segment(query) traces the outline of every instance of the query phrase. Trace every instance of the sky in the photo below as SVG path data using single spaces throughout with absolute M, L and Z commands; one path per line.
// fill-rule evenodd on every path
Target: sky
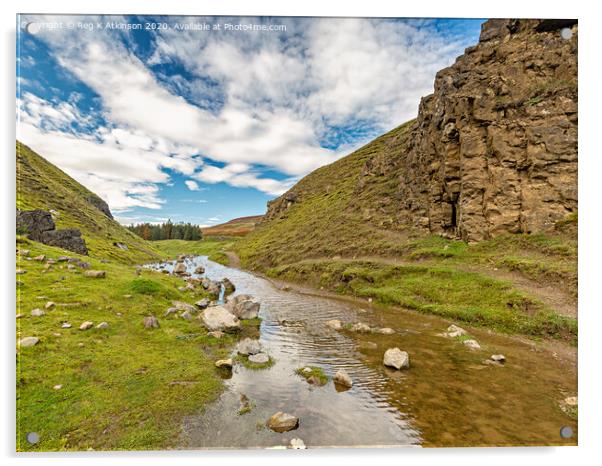
M 242 17 L 40 16 L 18 16 L 17 63 L 17 138 L 107 201 L 116 219 L 124 224 L 145 222 L 184 221 L 207 227 L 238 217 L 265 213 L 267 201 L 285 192 L 303 176 L 352 152 L 379 135 L 416 116 L 420 98 L 431 93 L 436 72 L 452 64 L 465 48 L 477 43 L 482 19 L 401 19 Z

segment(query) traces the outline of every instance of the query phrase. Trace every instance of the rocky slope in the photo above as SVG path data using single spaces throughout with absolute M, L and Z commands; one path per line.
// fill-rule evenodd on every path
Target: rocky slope
M 28 233 L 31 239 L 97 258 L 112 259 L 122 262 L 141 262 L 157 259 L 161 255 L 143 240 L 126 229 L 114 220 L 107 204 L 98 196 L 90 191 L 26 146 L 17 141 L 16 145 L 17 163 L 17 206 L 18 212 L 17 225 L 18 233 Z M 18 231 L 23 227 L 28 231 Z
M 490 20 L 483 24 L 479 43 L 467 49 L 452 66 L 440 71 L 435 78 L 434 93 L 422 99 L 417 119 L 391 131 L 352 154 L 307 176 L 286 193 L 268 204 L 268 211 L 261 226 L 240 243 L 241 258 L 248 266 L 263 268 L 313 257 L 333 255 L 362 255 L 397 256 L 404 253 L 405 239 L 433 234 L 472 242 L 486 240 L 510 233 L 556 234 L 560 222 L 577 215 L 577 21 L 525 20 Z M 560 30 L 568 27 L 572 33 L 569 39 L 562 38 Z

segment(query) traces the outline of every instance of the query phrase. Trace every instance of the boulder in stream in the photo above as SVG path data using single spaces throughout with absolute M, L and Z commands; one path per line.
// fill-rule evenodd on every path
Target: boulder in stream
M 222 306 L 211 306 L 204 310 L 201 316 L 203 322 L 206 328 L 210 331 L 218 330 L 228 332 L 235 332 L 241 330 L 241 325 L 239 319 Z
M 245 338 L 239 342 L 237 346 L 237 352 L 242 355 L 248 356 L 257 354 L 261 352 L 262 347 L 260 341 L 256 339 Z
M 173 273 L 178 275 L 182 275 L 187 273 L 187 269 L 185 264 L 182 262 L 177 262 L 173 270 Z
M 326 324 L 328 327 L 334 330 L 341 330 L 342 326 L 342 324 L 340 320 L 336 319 L 334 319 L 327 321 Z
M 354 385 L 353 384 L 351 377 L 342 369 L 338 370 L 333 377 L 333 379 L 334 383 L 340 385 L 344 387 L 350 388 Z
M 237 295 L 239 296 L 232 297 L 227 300 L 225 307 L 233 314 L 239 318 L 244 320 L 257 318 L 261 304 L 257 302 L 249 295 Z
M 398 348 L 390 348 L 384 353 L 383 363 L 385 366 L 394 368 L 398 370 L 405 369 L 409 369 L 410 365 L 409 357 L 408 352 L 402 351 Z
M 261 353 L 253 354 L 248 356 L 248 361 L 257 364 L 267 364 L 270 360 L 269 356 L 265 353 Z
M 267 427 L 276 432 L 281 433 L 296 429 L 298 428 L 299 424 L 299 418 L 289 414 L 279 411 L 274 414 L 270 417 L 266 423 Z

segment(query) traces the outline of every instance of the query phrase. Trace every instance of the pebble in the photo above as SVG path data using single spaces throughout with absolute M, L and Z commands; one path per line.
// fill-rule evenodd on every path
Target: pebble
M 45 315 L 45 313 L 43 310 L 36 308 L 31 311 L 31 316 L 36 317 L 40 317 Z
M 54 390 L 58 390 L 62 389 L 62 385 L 60 384 L 56 384 L 58 385 L 54 385 L 53 388 Z
M 61 328 L 68 329 L 66 328 L 70 328 L 73 326 L 68 322 L 64 322 L 61 326 Z
M 293 449 L 306 449 L 306 446 L 303 440 L 299 438 L 292 438 L 290 442 L 290 448 Z
M 109 324 L 106 322 L 102 322 L 95 327 L 98 329 L 105 329 L 109 328 Z
M 94 323 L 90 321 L 86 321 L 82 323 L 79 328 L 81 330 L 87 330 L 93 327 Z
M 19 346 L 24 347 L 29 347 L 38 344 L 39 340 L 39 338 L 35 337 L 25 337 L 19 340 Z

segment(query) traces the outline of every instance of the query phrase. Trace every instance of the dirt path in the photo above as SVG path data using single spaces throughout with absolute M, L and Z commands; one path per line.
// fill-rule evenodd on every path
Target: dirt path
M 225 251 L 225 253 L 228 258 L 228 266 L 231 267 L 236 268 L 240 268 L 240 260 L 238 256 L 235 252 L 231 251 Z

